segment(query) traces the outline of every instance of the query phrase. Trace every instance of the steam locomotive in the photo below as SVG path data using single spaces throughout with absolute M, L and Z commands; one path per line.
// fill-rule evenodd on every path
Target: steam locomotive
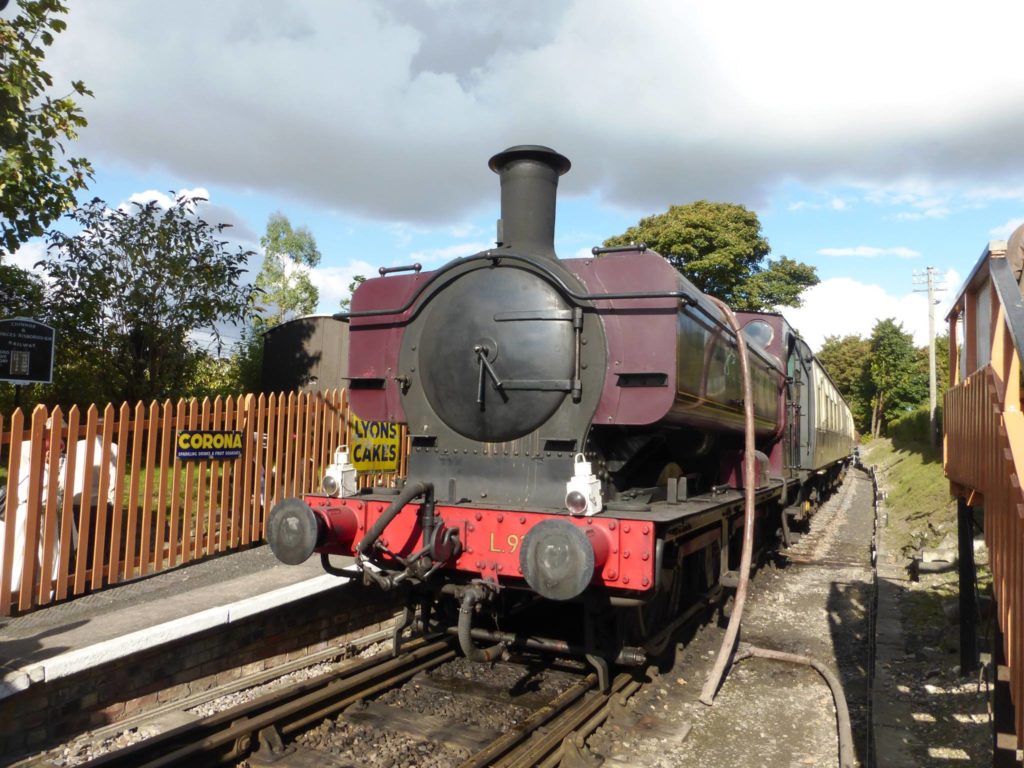
M 664 645 L 672 627 L 698 599 L 721 590 L 735 575 L 743 513 L 744 404 L 737 336 L 724 308 L 700 291 L 661 256 L 642 245 L 593 249 L 592 257 L 560 260 L 553 249 L 557 179 L 571 168 L 567 158 L 544 146 L 515 146 L 490 158 L 490 168 L 500 176 L 501 211 L 495 248 L 452 261 L 433 272 L 387 270 L 360 285 L 350 302 L 350 406 L 361 419 L 407 424 L 410 443 L 408 472 L 400 488 L 357 492 L 341 475 L 330 477 L 324 493 L 281 501 L 269 515 L 267 537 L 278 559 L 299 564 L 316 552 L 329 572 L 338 572 L 331 555 L 352 555 L 365 580 L 386 589 L 405 588 L 424 614 L 449 612 L 465 655 L 480 661 L 493 659 L 513 646 L 580 653 L 606 671 L 608 660 L 638 664 Z M 802 518 L 835 486 L 854 449 L 851 411 L 807 345 L 781 315 L 773 313 L 736 313 L 747 348 L 756 450 L 756 506 L 762 544 L 790 536 L 789 522 Z M 570 639 L 502 630 L 501 619 L 536 601 L 580 611 L 579 633 Z

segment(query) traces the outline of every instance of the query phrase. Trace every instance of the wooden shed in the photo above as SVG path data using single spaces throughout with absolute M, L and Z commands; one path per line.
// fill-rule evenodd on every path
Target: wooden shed
M 310 315 L 282 323 L 265 332 L 263 339 L 263 362 L 260 388 L 264 393 L 299 390 L 313 392 L 347 386 L 349 323 L 329 315 Z

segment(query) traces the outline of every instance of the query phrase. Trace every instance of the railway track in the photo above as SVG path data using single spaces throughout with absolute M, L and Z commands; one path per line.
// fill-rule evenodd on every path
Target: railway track
M 246 757 L 255 750 L 270 753 L 283 752 L 283 738 L 310 726 L 356 702 L 399 685 L 423 671 L 431 669 L 453 659 L 456 654 L 451 642 L 418 640 L 407 644 L 406 650 L 396 658 L 383 654 L 347 665 L 337 673 L 283 687 L 251 701 L 167 731 L 117 751 L 109 753 L 84 764 L 91 767 L 132 768 L 220 763 Z
M 349 664 L 335 673 L 283 687 L 251 701 L 170 730 L 84 764 L 88 766 L 147 768 L 184 765 L 304 766 L 345 765 L 336 742 L 355 739 L 365 749 L 396 750 L 395 741 L 418 743 L 423 754 L 445 755 L 443 764 L 465 768 L 557 766 L 568 751 L 581 749 L 587 737 L 602 724 L 615 704 L 622 704 L 643 685 L 633 674 L 614 675 L 608 692 L 599 692 L 597 675 L 568 665 L 501 663 L 489 669 L 489 677 L 511 681 L 509 685 L 459 677 L 469 663 L 458 657 L 453 640 L 419 639 L 405 643 L 397 658 L 387 653 Z M 452 715 L 454 699 L 463 699 L 462 709 L 488 710 L 491 727 L 470 724 Z M 417 711 L 416 697 L 422 701 L 449 702 L 446 715 Z M 507 726 L 500 730 L 492 724 L 504 720 Z

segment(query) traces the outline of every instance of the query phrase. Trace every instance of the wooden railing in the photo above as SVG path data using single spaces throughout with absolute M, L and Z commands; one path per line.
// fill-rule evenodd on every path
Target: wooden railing
M 344 390 L 319 394 L 295 393 L 143 404 L 67 411 L 37 406 L 28 419 L 17 409 L 6 424 L 0 418 L 0 456 L 7 456 L 6 512 L 0 539 L 0 617 L 94 591 L 104 586 L 261 542 L 268 512 L 279 499 L 315 490 L 337 447 L 348 442 L 349 411 Z M 182 429 L 227 430 L 243 434 L 241 459 L 181 461 L 176 458 L 174 436 Z M 359 477 L 360 486 L 390 484 L 395 476 L 383 473 Z
M 1006 243 L 994 242 L 985 249 L 948 315 L 950 334 L 950 388 L 945 397 L 944 424 L 944 467 L 953 495 L 959 499 L 963 509 L 983 509 L 984 533 L 989 555 L 998 620 L 1009 677 L 1010 696 L 1015 706 L 1016 733 L 1017 747 L 1024 730 L 1024 540 L 1024 416 L 1021 411 L 1021 360 L 1024 355 L 1024 305 L 1019 284 L 1020 255 L 1011 250 L 1015 263 L 1009 262 Z M 1019 236 L 1010 245 L 1019 250 Z M 972 555 L 962 550 L 961 559 Z M 962 541 L 971 541 L 969 532 Z

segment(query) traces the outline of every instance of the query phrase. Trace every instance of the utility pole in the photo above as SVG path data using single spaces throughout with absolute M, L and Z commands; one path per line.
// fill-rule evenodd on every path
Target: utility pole
M 928 292 L 929 344 L 929 387 L 930 443 L 934 448 L 938 443 L 938 436 L 936 426 L 937 394 L 936 359 L 935 344 L 935 308 L 939 301 L 934 297 L 937 292 L 946 290 L 945 286 L 940 284 L 942 278 L 937 277 L 935 268 L 929 265 L 924 272 L 913 272 L 913 278 L 914 285 L 927 286 L 923 288 L 915 288 L 913 292 Z

